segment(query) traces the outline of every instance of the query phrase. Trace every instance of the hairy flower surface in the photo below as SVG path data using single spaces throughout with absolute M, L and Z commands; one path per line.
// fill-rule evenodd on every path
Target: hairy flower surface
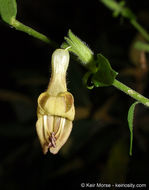
M 67 92 L 66 79 L 66 72 L 68 67 L 69 61 L 69 52 L 66 50 L 62 49 L 58 49 L 53 53 L 51 62 L 52 66 L 52 72 L 49 84 L 47 91 L 46 91 L 41 94 L 40 95 L 38 99 L 38 104 L 37 113 L 38 119 L 36 124 L 36 128 L 37 132 L 41 145 L 43 149 L 43 153 L 45 154 L 49 151 L 47 150 L 49 149 L 51 153 L 56 154 L 65 143 L 67 140 L 69 136 L 72 129 L 72 121 L 74 120 L 75 110 L 74 105 L 74 101 L 73 97 L 71 93 Z

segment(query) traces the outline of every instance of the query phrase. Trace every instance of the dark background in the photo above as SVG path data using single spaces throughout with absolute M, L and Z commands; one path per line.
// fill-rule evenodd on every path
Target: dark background
M 40 93 L 44 91 L 47 87 L 50 75 L 50 63 L 51 55 L 55 48 L 22 32 L 17 31 L 1 21 L 0 26 L 0 110 L 0 189 L 22 190 L 31 189 L 57 189 L 61 188 L 68 189 L 81 189 L 80 184 L 83 183 L 132 183 L 136 184 L 141 183 L 147 184 L 149 179 L 148 175 L 149 167 L 148 163 L 149 155 L 149 110 L 142 105 L 138 105 L 136 109 L 134 123 L 134 133 L 133 154 L 131 158 L 129 155 L 129 130 L 127 122 L 127 114 L 129 106 L 135 101 L 113 87 L 104 88 L 97 88 L 90 91 L 85 88 L 82 83 L 82 78 L 86 71 L 77 60 L 71 59 L 67 75 L 69 91 L 74 94 L 76 110 L 76 118 L 73 124 L 73 130 L 69 139 L 66 144 L 57 155 L 48 154 L 43 155 L 35 130 L 37 99 Z M 113 68 L 119 72 L 118 79 L 148 97 L 149 93 L 148 86 L 149 82 L 148 71 L 148 55 L 146 54 L 146 60 L 145 64 L 140 61 L 140 52 L 133 49 L 133 42 L 140 38 L 140 34 L 130 25 L 129 21 L 122 18 L 112 18 L 112 12 L 103 5 L 98 0 L 90 1 L 83 0 L 79 1 L 38 0 L 34 1 L 26 0 L 18 0 L 18 10 L 17 19 L 21 22 L 46 35 L 53 40 L 58 43 L 60 47 L 69 28 L 84 41 L 88 44 L 91 49 L 96 53 L 101 53 L 109 59 Z M 127 4 L 137 16 L 139 22 L 149 31 L 149 1 L 145 0 L 128 0 Z

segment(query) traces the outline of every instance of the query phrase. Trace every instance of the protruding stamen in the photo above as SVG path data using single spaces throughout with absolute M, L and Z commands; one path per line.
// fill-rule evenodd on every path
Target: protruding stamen
M 48 148 L 53 147 L 55 148 L 56 146 L 56 141 L 55 134 L 56 133 L 52 132 L 50 137 L 49 138 L 50 142 L 48 146 L 50 147 Z

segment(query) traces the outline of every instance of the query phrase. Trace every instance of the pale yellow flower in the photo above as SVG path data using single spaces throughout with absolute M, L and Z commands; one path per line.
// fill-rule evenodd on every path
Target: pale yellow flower
M 75 110 L 74 105 L 74 101 L 73 97 L 71 93 L 67 92 L 66 79 L 66 73 L 69 62 L 69 52 L 66 50 L 62 49 L 58 49 L 53 53 L 52 58 L 52 72 L 51 77 L 47 91 L 41 94 L 38 99 L 38 104 L 37 113 L 38 119 L 36 124 L 36 128 L 37 132 L 44 154 L 46 154 L 48 150 L 49 149 L 51 153 L 56 154 L 59 150 L 64 144 L 67 140 L 69 136 L 72 129 L 72 121 L 74 120 Z

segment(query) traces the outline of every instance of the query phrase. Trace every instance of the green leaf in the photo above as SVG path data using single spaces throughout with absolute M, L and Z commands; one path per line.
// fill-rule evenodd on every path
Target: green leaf
M 109 59 L 107 59 L 101 54 L 97 54 L 97 59 L 96 61 L 98 65 L 97 68 L 98 69 L 96 73 L 93 75 L 92 80 L 92 81 L 96 87 L 108 86 L 112 85 L 113 82 L 115 78 L 118 73 L 112 69 L 110 64 L 108 60 Z
M 127 120 L 128 118 L 128 122 L 130 133 L 130 150 L 129 154 L 132 155 L 132 150 L 133 136 L 133 124 L 134 112 L 135 106 L 140 102 L 136 102 L 132 104 L 129 109 L 128 113 L 128 117 Z
M 9 24 L 12 24 L 13 21 L 16 17 L 17 11 L 17 7 L 16 0 L 0 0 L 0 14 L 3 20 L 4 21 Z

